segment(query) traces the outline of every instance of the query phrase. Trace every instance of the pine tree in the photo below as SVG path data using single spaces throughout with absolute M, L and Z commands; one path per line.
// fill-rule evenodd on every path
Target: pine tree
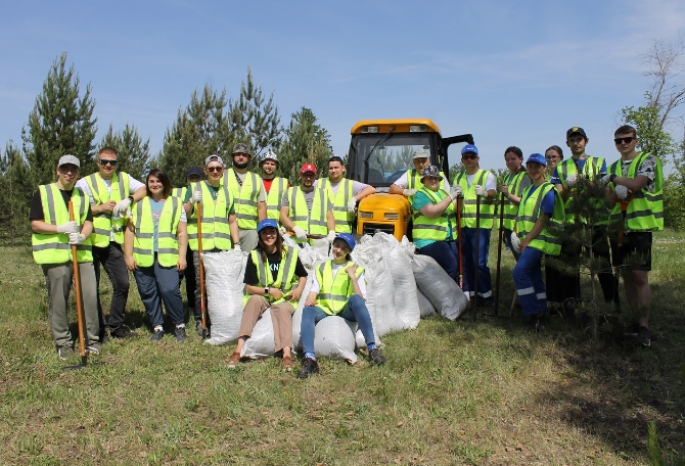
M 303 107 L 300 111 L 292 114 L 290 125 L 285 131 L 285 138 L 278 153 L 281 175 L 288 178 L 291 185 L 299 184 L 299 169 L 304 162 L 313 163 L 317 168 L 319 176 L 324 175 L 327 170 L 326 161 L 333 155 L 328 132 L 317 123 L 317 118 L 310 109 Z
M 30 233 L 29 220 L 29 214 L 30 201 L 36 189 L 31 177 L 29 168 L 18 147 L 10 141 L 6 146 L 4 153 L 0 159 L 0 238 L 13 246 L 17 243 L 27 241 Z
M 122 131 L 115 133 L 111 124 L 108 131 L 98 145 L 98 151 L 105 147 L 112 147 L 118 152 L 118 163 L 117 170 L 128 173 L 135 178 L 142 181 L 149 170 L 149 161 L 150 157 L 149 144 L 149 140 L 143 141 L 139 134 L 136 126 L 127 124 Z
M 43 85 L 42 93 L 37 97 L 34 109 L 29 116 L 28 129 L 22 128 L 23 149 L 35 184 L 43 184 L 55 181 L 55 170 L 59 157 L 65 154 L 75 155 L 81 162 L 81 173 L 87 173 L 92 171 L 93 142 L 97 131 L 96 123 L 97 119 L 93 116 L 95 102 L 91 97 L 91 85 L 87 85 L 83 97 L 80 96 L 80 81 L 74 70 L 73 65 L 67 69 L 67 54 L 63 53 L 54 62 Z

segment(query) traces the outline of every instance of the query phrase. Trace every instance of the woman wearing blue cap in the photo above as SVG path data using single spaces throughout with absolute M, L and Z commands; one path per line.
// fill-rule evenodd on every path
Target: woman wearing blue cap
M 301 338 L 304 351 L 304 358 L 301 369 L 298 374 L 298 378 L 306 378 L 319 372 L 314 350 L 315 327 L 318 322 L 329 316 L 337 315 L 349 321 L 357 322 L 365 339 L 370 357 L 376 365 L 382 365 L 386 359 L 375 345 L 372 321 L 364 300 L 366 289 L 364 279 L 364 270 L 352 261 L 350 255 L 356 244 L 352 235 L 348 233 L 343 233 L 336 236 L 332 244 L 333 259 L 325 262 L 317 266 L 315 279 L 310 292 L 306 300 L 302 318 L 301 331 Z
M 534 153 L 529 156 L 526 165 L 528 173 L 534 183 L 523 191 L 516 218 L 515 231 L 511 236 L 512 246 L 520 255 L 512 273 L 524 316 L 528 318 L 531 326 L 534 330 L 539 331 L 548 313 L 545 285 L 542 278 L 541 261 L 543 254 L 554 256 L 559 255 L 561 248 L 561 240 L 554 235 L 553 228 L 562 226 L 564 219 L 564 211 L 563 202 L 552 184 L 546 180 L 546 159 L 542 154 Z
M 258 238 L 258 246 L 251 251 L 247 261 L 244 279 L 247 294 L 239 332 L 238 344 L 227 364 L 229 368 L 234 368 L 240 360 L 240 353 L 246 341 L 250 337 L 256 323 L 266 310 L 270 309 L 274 329 L 275 353 L 282 353 L 282 368 L 287 371 L 291 371 L 293 367 L 291 354 L 292 340 L 292 315 L 294 311 L 294 305 L 299 299 L 306 283 L 307 273 L 298 256 L 299 248 L 292 248 L 284 245 L 278 230 L 278 223 L 271 218 L 260 221 L 257 228 Z

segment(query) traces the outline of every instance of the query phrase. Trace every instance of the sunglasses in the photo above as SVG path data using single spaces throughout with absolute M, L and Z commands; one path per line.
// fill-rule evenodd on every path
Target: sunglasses
M 629 144 L 634 140 L 638 138 L 634 137 L 624 137 L 622 138 L 615 138 L 614 141 L 616 145 L 623 144 Z
M 462 158 L 466 160 L 472 160 L 477 158 L 479 156 L 475 155 L 462 155 Z
M 210 172 L 221 172 L 223 169 L 223 167 L 218 167 L 215 166 L 211 167 L 207 167 L 207 170 Z
M 105 166 L 110 165 L 114 167 L 117 165 L 117 160 L 113 160 L 99 159 L 99 161 L 100 165 Z

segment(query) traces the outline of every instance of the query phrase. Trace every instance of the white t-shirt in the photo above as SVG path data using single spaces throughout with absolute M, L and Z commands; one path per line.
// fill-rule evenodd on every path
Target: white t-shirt
M 485 187 L 486 191 L 492 190 L 496 190 L 496 178 L 492 172 L 488 172 L 487 174 Z M 467 173 L 466 177 L 467 181 L 467 185 L 470 187 L 472 185 L 474 178 L 477 174 L 469 175 Z
M 408 187 L 408 176 L 409 170 L 407 170 L 393 183 L 403 189 L 407 189 Z M 450 186 L 449 181 L 446 176 L 444 180 L 445 185 L 445 189 L 448 191 L 450 190 Z
M 358 279 L 360 289 L 363 298 L 366 298 L 366 293 L 367 293 L 364 273 L 362 273 Z M 316 274 L 313 274 L 313 280 L 310 292 L 320 293 L 320 285 Z M 346 264 L 337 264 L 333 261 L 332 264 L 333 279 L 335 279 L 338 272 L 342 270 L 342 273 L 346 273 L 342 267 Z
M 353 180 L 353 196 L 356 196 L 367 187 L 370 185 Z M 334 197 L 337 193 L 338 188 L 343 179 L 339 181 L 334 183 L 328 179 L 328 182 Z M 314 183 L 314 188 L 318 187 L 318 178 Z

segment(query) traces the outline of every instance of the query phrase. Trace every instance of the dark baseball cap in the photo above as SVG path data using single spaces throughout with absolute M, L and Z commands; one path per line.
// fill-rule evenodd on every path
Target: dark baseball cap
M 576 134 L 580 134 L 583 138 L 588 139 L 587 135 L 584 129 L 580 127 L 573 127 L 569 129 L 568 129 L 566 134 L 566 138 L 569 139 L 572 135 Z
M 187 177 L 195 176 L 199 176 L 201 177 L 203 176 L 203 172 L 201 168 L 196 166 L 192 166 L 194 167 L 190 167 L 187 171 Z

